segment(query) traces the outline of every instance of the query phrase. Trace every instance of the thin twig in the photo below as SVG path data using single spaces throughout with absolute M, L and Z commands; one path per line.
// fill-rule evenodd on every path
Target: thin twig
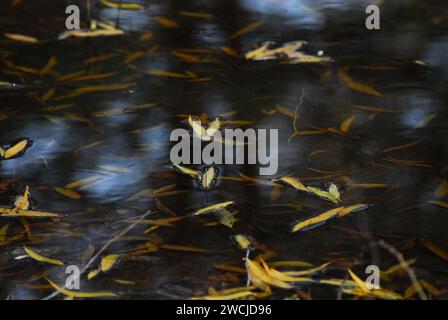
M 388 251 L 397 258 L 401 267 L 407 272 L 410 279 L 414 288 L 418 294 L 421 300 L 428 300 L 428 298 L 426 294 L 420 284 L 412 268 L 410 268 L 408 264 L 406 262 L 402 254 L 394 247 L 386 243 L 382 240 L 381 239 L 378 243 L 379 245 Z
M 148 211 L 144 214 L 140 217 L 140 218 L 130 225 L 125 229 L 112 238 L 84 265 L 79 274 L 79 277 L 87 270 L 104 251 L 114 242 L 121 238 L 133 228 L 142 220 L 152 212 Z M 51 294 L 43 298 L 42 300 L 48 300 L 59 295 L 60 291 L 56 290 Z M 67 289 L 65 284 L 63 288 L 63 289 Z
M 299 101 L 295 108 L 294 112 L 293 129 L 294 130 L 293 134 L 289 137 L 288 142 L 289 143 L 293 137 L 294 137 L 299 134 L 299 131 L 297 127 L 297 121 L 299 117 L 298 114 L 298 109 L 303 103 L 305 95 L 305 91 L 303 86 L 302 88 L 302 93 Z

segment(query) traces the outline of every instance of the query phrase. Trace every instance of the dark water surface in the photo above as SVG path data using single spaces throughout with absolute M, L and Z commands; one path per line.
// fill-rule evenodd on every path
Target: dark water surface
M 0 217 L 0 228 L 9 225 L 6 235 L 0 235 L 0 298 L 41 299 L 54 291 L 44 277 L 64 285 L 65 268 L 22 257 L 24 244 L 43 255 L 82 267 L 89 258 L 90 245 L 98 251 L 116 232 L 124 229 L 149 209 L 153 213 L 103 253 L 123 255 L 115 268 L 88 281 L 83 274 L 80 291 L 112 291 L 120 298 L 171 299 L 207 294 L 208 287 L 217 289 L 245 286 L 246 274 L 217 270 L 214 265 L 233 262 L 243 269 L 245 252 L 237 249 L 231 237 L 237 233 L 255 237 L 257 250 L 250 256 L 276 254 L 267 261 L 298 260 L 318 265 L 330 260 L 335 263 L 316 278 L 348 278 L 347 266 L 363 277 L 366 265 L 377 264 L 382 271 L 398 263 L 396 258 L 377 244 L 380 238 L 397 248 L 408 259 L 417 258 L 413 268 L 418 278 L 442 290 L 448 287 L 448 262 L 428 249 L 428 241 L 448 250 L 448 209 L 427 201 L 447 202 L 446 194 L 435 195 L 436 188 L 448 177 L 447 143 L 448 7 L 445 1 L 380 1 L 382 30 L 368 31 L 364 26 L 366 1 L 241 0 L 237 1 L 145 1 L 148 8 L 138 11 L 108 9 L 92 4 L 91 17 L 103 21 L 117 21 L 126 35 L 110 37 L 55 39 L 64 29 L 65 7 L 78 1 L 26 1 L 13 7 L 5 0 L 0 1 L 0 32 L 28 35 L 45 41 L 36 45 L 0 38 L 0 81 L 15 83 L 15 87 L 0 87 L 0 145 L 7 145 L 25 136 L 34 142 L 23 156 L 0 162 L 0 206 L 9 207 L 28 184 L 34 208 L 67 214 L 62 219 L 24 219 Z M 287 188 L 281 188 L 279 198 L 268 184 L 224 178 L 208 193 L 198 190 L 191 178 L 169 169 L 170 130 L 188 127 L 185 117 L 190 114 L 206 118 L 223 117 L 232 127 L 279 129 L 279 169 L 275 177 L 293 175 L 309 185 L 323 188 L 331 181 L 340 187 L 344 204 L 371 203 L 370 209 L 344 217 L 307 232 L 290 233 L 292 222 L 332 209 L 333 205 Z M 298 40 L 308 40 L 311 55 L 321 50 L 335 61 L 327 64 L 282 64 L 277 61 L 246 61 L 242 54 L 266 40 L 280 44 Z M 215 214 L 179 220 L 144 234 L 151 225 L 147 220 L 189 215 L 194 208 L 234 199 L 239 221 L 231 229 L 218 223 Z M 296 289 L 315 298 L 340 298 L 338 288 L 312 284 Z M 258 166 L 220 165 L 221 177 L 258 176 Z M 129 83 L 128 89 L 94 92 L 70 98 L 76 88 Z M 355 82 L 375 88 L 380 96 L 354 90 L 339 79 L 340 70 L 345 70 Z M 401 294 L 412 284 L 404 272 L 381 285 Z M 92 182 L 73 189 L 82 198 L 73 199 L 53 189 L 89 177 Z M 298 110 L 297 128 L 303 131 L 318 130 L 323 134 L 296 136 L 287 141 L 293 132 L 293 113 L 303 91 L 304 99 Z M 150 69 L 180 73 L 193 72 L 197 77 L 174 78 L 149 74 Z M 54 56 L 58 64 L 45 76 L 19 67 L 41 69 Z M 330 130 L 355 114 L 354 120 L 347 134 Z M 82 71 L 79 76 L 106 74 L 103 79 L 60 79 L 65 75 Z M 236 31 L 259 20 L 265 24 L 238 37 L 231 38 Z M 151 241 L 159 250 L 132 256 L 136 248 Z M 171 193 L 157 198 L 151 192 L 130 198 L 142 190 L 156 190 L 165 186 Z M 184 61 L 174 54 L 180 50 L 202 58 L 203 62 Z M 153 16 L 162 16 L 176 21 L 177 27 L 169 28 L 158 23 Z M 273 289 L 272 299 L 293 296 L 294 290 Z M 344 177 L 348 177 L 357 184 L 386 184 L 384 188 L 355 188 Z M 207 252 L 175 251 L 168 245 L 193 246 Z M 182 11 L 209 13 L 212 17 L 188 17 Z M 233 57 L 224 53 L 220 47 L 234 48 L 241 56 Z M 139 50 L 143 54 L 127 65 L 124 60 Z M 384 152 L 388 148 L 418 142 L 402 149 Z M 150 103 L 156 105 L 134 111 L 132 107 Z M 85 6 L 81 3 L 83 27 L 87 18 Z M 85 63 L 92 57 L 105 57 L 101 62 Z M 53 88 L 55 93 L 46 101 L 41 97 Z M 272 112 L 278 104 L 289 112 Z M 193 53 L 181 49 L 202 49 Z M 122 109 L 128 112 L 102 113 Z M 447 297 L 446 292 L 434 298 Z

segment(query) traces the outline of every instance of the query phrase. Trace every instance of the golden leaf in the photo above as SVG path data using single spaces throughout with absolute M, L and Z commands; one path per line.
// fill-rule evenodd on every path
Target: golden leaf
M 437 244 L 434 243 L 428 240 L 423 240 L 422 242 L 424 246 L 441 258 L 447 261 L 448 261 L 448 252 L 443 248 Z
M 26 139 L 23 139 L 4 151 L 3 156 L 4 159 L 9 159 L 14 157 L 20 154 L 26 150 L 30 145 L 30 140 Z
M 197 210 L 192 214 L 195 216 L 208 213 L 214 212 L 218 210 L 222 209 L 234 203 L 234 201 L 225 201 L 227 202 L 222 202 L 213 204 Z
M 122 2 L 123 1 L 118 2 L 106 0 L 99 0 L 102 5 L 106 7 L 111 8 L 126 10 L 139 10 L 143 9 L 143 5 L 142 5 L 138 3 Z
M 108 255 L 102 258 L 101 262 L 100 263 L 100 267 L 102 272 L 106 272 L 110 270 L 116 263 L 120 257 L 119 255 L 114 254 L 112 255 Z
M 9 39 L 20 42 L 31 43 L 38 43 L 39 41 L 37 38 L 25 35 L 20 34 L 8 33 L 4 33 L 4 36 L 8 38 Z
M 262 21 L 257 21 L 246 26 L 234 33 L 231 37 L 233 39 L 234 39 L 257 28 L 263 25 L 265 23 Z
M 28 256 L 29 256 L 35 260 L 41 262 L 43 262 L 51 264 L 63 266 L 64 264 L 62 261 L 45 257 L 37 253 L 25 246 L 24 245 L 24 249 Z
M 61 293 L 65 295 L 70 297 L 83 298 L 107 297 L 117 296 L 114 293 L 110 292 L 81 292 L 68 290 L 62 287 L 61 287 L 49 279 L 47 277 L 46 279 L 52 287 Z
M 347 133 L 348 132 L 352 123 L 356 116 L 357 115 L 354 115 L 347 119 L 341 124 L 339 130 L 345 133 Z

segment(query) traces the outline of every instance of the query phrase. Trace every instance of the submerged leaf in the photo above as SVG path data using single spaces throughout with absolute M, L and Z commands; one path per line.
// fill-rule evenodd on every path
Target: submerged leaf
M 153 16 L 153 19 L 161 25 L 167 28 L 178 28 L 179 26 L 177 22 L 168 18 L 161 16 Z
M 72 190 L 59 187 L 54 187 L 54 190 L 63 195 L 69 198 L 74 199 L 76 200 L 81 199 L 81 195 L 76 192 Z
M 383 97 L 384 96 L 375 89 L 374 88 L 364 84 L 354 81 L 348 74 L 343 67 L 338 72 L 339 77 L 344 84 L 348 87 L 356 91 L 368 94 L 374 95 L 379 97 Z

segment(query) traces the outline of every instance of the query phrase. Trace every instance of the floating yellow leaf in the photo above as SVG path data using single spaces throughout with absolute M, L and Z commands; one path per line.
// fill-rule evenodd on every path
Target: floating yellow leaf
M 275 278 L 268 274 L 264 268 L 257 262 L 246 258 L 246 263 L 248 270 L 249 275 L 249 279 L 256 285 L 257 285 L 254 281 L 258 281 L 263 283 L 267 285 L 271 285 L 278 288 L 289 289 L 293 288 L 291 285 L 284 281 Z
M 44 66 L 40 72 L 41 75 L 46 75 L 50 73 L 52 69 L 56 66 L 57 62 L 57 61 L 56 57 L 51 57 L 47 64 L 47 65 Z
M 364 281 L 362 280 L 355 274 L 349 269 L 348 270 L 350 275 L 356 284 L 358 288 L 348 289 L 343 289 L 342 292 L 362 297 L 369 297 L 385 299 L 396 300 L 401 300 L 404 298 L 400 294 L 390 291 L 382 289 L 369 289 Z
M 270 265 L 273 267 L 313 267 L 313 265 L 307 262 L 299 261 L 275 261 L 270 263 Z
M 136 84 L 132 83 L 122 83 L 120 84 L 100 85 L 96 85 L 83 87 L 76 89 L 69 94 L 68 93 L 67 98 L 72 98 L 86 94 L 96 92 L 102 92 L 113 91 L 124 90 L 134 86 Z
M 233 39 L 234 39 L 255 29 L 263 25 L 265 23 L 262 21 L 257 21 L 246 26 L 234 33 L 231 37 Z
M 299 179 L 292 177 L 282 177 L 274 180 L 282 183 L 288 186 L 290 186 L 297 190 L 307 192 L 305 193 L 311 194 L 334 203 L 337 204 L 341 202 L 340 198 L 340 194 L 336 185 L 331 183 L 328 191 L 323 190 L 315 187 L 306 186 L 301 183 Z
M 250 237 L 240 234 L 233 236 L 233 238 L 238 245 L 239 248 L 244 250 L 248 250 L 253 248 L 254 243 L 254 239 Z
M 90 280 L 92 279 L 101 273 L 101 269 L 99 268 L 97 269 L 91 270 L 87 275 L 87 279 Z
M 100 265 L 101 269 L 102 272 L 106 272 L 110 270 L 116 263 L 120 257 L 119 255 L 114 254 L 112 255 L 108 255 L 102 258 Z
M 347 119 L 341 124 L 339 130 L 345 133 L 347 133 L 348 132 L 352 123 L 356 116 L 357 115 L 354 115 Z
M 366 281 L 361 280 L 352 270 L 348 269 L 347 271 L 348 271 L 351 277 L 355 282 L 360 289 L 364 292 L 368 293 L 370 291 L 365 282 Z
M 66 31 L 59 35 L 58 40 L 62 40 L 69 37 L 90 38 L 94 37 L 115 36 L 124 35 L 124 31 L 120 29 L 115 28 L 114 26 L 103 23 L 98 23 L 98 29 L 75 30 Z
M 206 190 L 210 190 L 215 184 L 217 180 L 218 175 L 218 171 L 214 166 L 210 166 L 203 169 L 200 176 L 200 185 L 201 189 Z
M 300 276 L 313 274 L 319 272 L 323 270 L 329 265 L 332 263 L 330 262 L 326 262 L 320 266 L 305 270 L 297 271 L 293 271 L 285 272 L 285 274 L 293 276 Z
M 344 176 L 342 177 L 341 177 L 348 186 L 352 188 L 359 189 L 374 189 L 387 188 L 390 186 L 386 184 L 374 183 L 355 183 L 348 177 Z
M 199 171 L 194 170 L 177 164 L 173 164 L 172 166 L 178 171 L 182 173 L 190 176 L 194 178 L 198 178 L 201 176 L 201 172 Z
M 299 222 L 293 226 L 292 232 L 301 231 L 306 231 L 312 229 L 321 225 L 325 223 L 330 219 L 335 218 L 342 217 L 350 213 L 365 209 L 369 206 L 362 204 L 358 204 L 353 206 L 345 207 L 340 207 L 332 209 L 323 213 L 319 215 Z
M 149 70 L 148 73 L 152 75 L 160 76 L 164 77 L 181 78 L 190 78 L 192 77 L 185 73 L 180 73 L 163 70 L 159 70 L 155 69 L 153 70 Z
M 344 84 L 348 87 L 356 91 L 373 95 L 380 97 L 384 96 L 375 89 L 374 88 L 364 84 L 354 81 L 342 67 L 338 72 L 339 77 Z
M 262 262 L 263 266 L 267 274 L 271 277 L 277 280 L 287 282 L 294 282 L 309 283 L 314 281 L 311 278 L 307 277 L 294 277 L 286 273 L 282 272 L 270 267 L 263 261 Z
M 29 256 L 35 260 L 41 262 L 43 262 L 51 264 L 63 266 L 64 264 L 62 261 L 45 257 L 37 253 L 25 246 L 24 245 L 24 249 L 28 256 Z
M 81 298 L 85 298 L 106 297 L 111 297 L 116 296 L 114 293 L 110 292 L 81 292 L 68 290 L 58 285 L 50 280 L 50 279 L 46 278 L 50 285 L 58 291 L 63 294 L 70 297 Z
M 246 53 L 245 56 L 247 60 L 263 61 L 268 60 L 285 60 L 285 63 L 309 63 L 330 62 L 333 60 L 329 57 L 323 56 L 314 56 L 306 54 L 302 51 L 298 51 L 308 42 L 302 41 L 293 41 L 295 42 L 290 42 L 276 48 L 273 48 L 272 42 L 266 42 L 262 44 L 257 48 L 253 50 Z
M 376 113 L 399 113 L 400 111 L 401 110 L 391 109 L 379 108 L 375 107 L 358 105 L 354 105 L 353 108 L 364 110 Z
M 30 140 L 26 139 L 23 139 L 21 140 L 9 148 L 4 151 L 3 156 L 4 159 L 9 159 L 21 154 L 23 152 L 30 146 Z
M 196 18 L 202 18 L 206 19 L 213 18 L 213 15 L 211 14 L 200 12 L 182 11 L 181 10 L 180 14 L 187 17 Z
M 17 211 L 17 212 L 12 209 L 0 208 L 0 216 L 7 217 L 61 217 L 61 214 L 42 211 L 28 210 Z
M 298 190 L 303 191 L 308 191 L 307 187 L 300 182 L 297 178 L 291 177 L 282 177 L 277 179 L 274 181 L 278 181 L 290 186 Z
M 436 244 L 431 241 L 427 240 L 423 240 L 422 242 L 424 246 L 441 258 L 447 261 L 448 261 L 448 252 L 443 248 L 437 244 Z
M 144 8 L 142 4 L 136 3 L 124 2 L 120 1 L 118 2 L 106 0 L 99 0 L 102 5 L 106 7 L 111 8 L 126 10 L 140 10 Z
M 332 189 L 330 193 L 330 191 L 326 191 L 318 188 L 308 186 L 306 191 L 312 194 L 325 200 L 331 201 L 335 204 L 337 204 L 341 202 L 340 197 L 340 195 L 337 189 L 337 187 Z M 329 186 L 331 187 L 332 186 L 336 186 L 333 184 Z
M 23 196 L 19 196 L 15 199 L 14 208 L 10 209 L 11 208 L 0 208 L 0 216 L 7 217 L 60 217 L 61 215 L 57 213 L 53 213 L 49 212 L 41 211 L 28 210 L 29 206 L 29 202 L 30 196 L 29 188 L 30 187 L 26 186 Z
M 129 64 L 134 61 L 143 56 L 144 56 L 145 52 L 143 51 L 137 51 L 127 56 L 123 61 L 124 64 Z
M 240 57 L 239 56 L 239 55 L 238 51 L 232 48 L 223 46 L 221 47 L 222 53 L 223 51 L 226 55 L 236 58 Z
M 225 208 L 230 205 L 234 203 L 234 201 L 225 201 L 227 202 L 222 202 L 210 205 L 206 207 L 199 209 L 193 213 L 194 216 L 214 212 L 221 209 Z
M 448 208 L 448 202 L 436 201 L 427 201 L 430 203 L 437 206 L 445 208 Z
M 221 209 L 217 214 L 219 221 L 222 225 L 227 226 L 227 227 L 232 229 L 234 224 L 239 220 L 235 217 L 237 215 L 238 211 L 232 211 L 234 212 L 229 211 L 226 209 Z
M 391 276 L 398 273 L 406 271 L 406 268 L 410 266 L 415 263 L 416 259 L 416 258 L 412 259 L 409 259 L 405 261 L 404 260 L 404 264 L 400 263 L 391 267 L 384 271 L 381 271 L 380 276 L 381 274 L 381 279 L 383 279 L 386 281 L 390 281 L 390 276 Z
M 37 38 L 25 35 L 20 34 L 8 33 L 4 33 L 4 36 L 8 38 L 9 39 L 20 42 L 29 43 L 38 43 L 39 41 Z
M 29 187 L 28 184 L 25 188 L 25 190 L 23 196 L 20 196 L 16 197 L 14 204 L 15 207 L 14 207 L 13 211 L 18 212 L 18 211 L 27 210 L 29 207 L 29 202 L 30 196 Z
M 85 75 L 81 75 L 74 77 L 69 80 L 73 81 L 78 81 L 95 80 L 99 80 L 103 79 L 108 78 L 117 74 L 116 72 L 111 72 L 107 73 L 97 73 Z

